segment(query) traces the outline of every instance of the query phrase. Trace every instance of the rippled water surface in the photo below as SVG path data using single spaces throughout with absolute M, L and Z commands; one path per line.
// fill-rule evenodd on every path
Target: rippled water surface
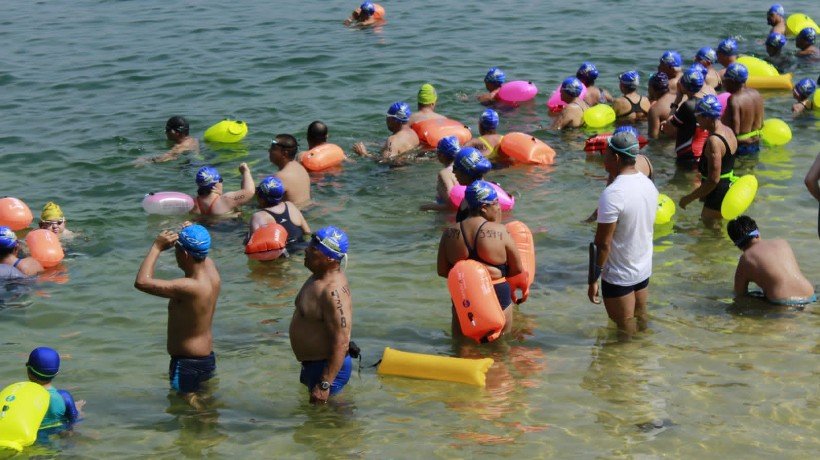
M 705 229 L 698 219 L 700 204 L 678 212 L 673 227 L 657 234 L 650 304 L 650 331 L 631 343 L 618 344 L 603 308 L 586 301 L 586 249 L 595 227 L 580 222 L 590 214 L 605 183 L 601 162 L 583 153 L 584 131 L 554 132 L 547 129 L 546 94 L 588 58 L 601 70 L 600 85 L 615 91 L 617 73 L 636 67 L 644 80 L 665 48 L 678 48 L 685 58 L 731 34 L 741 37 L 741 51 L 762 54 L 767 4 L 733 0 L 719 2 L 626 0 L 559 2 L 384 1 L 389 23 L 376 30 L 349 30 L 340 24 L 356 2 L 105 1 L 17 2 L 0 14 L 0 159 L 0 194 L 21 197 L 37 212 L 48 199 L 58 201 L 79 236 L 64 263 L 69 282 L 37 284 L 30 292 L 4 293 L 0 314 L 0 384 L 23 379 L 26 354 L 37 345 L 51 345 L 63 354 L 63 369 L 56 383 L 89 403 L 76 436 L 26 453 L 94 458 L 205 456 L 249 458 L 292 457 L 437 458 L 488 457 L 811 458 L 820 450 L 817 309 L 775 310 L 733 303 L 731 291 L 737 252 L 723 232 Z M 312 227 L 339 224 L 351 235 L 350 281 L 355 305 L 354 337 L 364 350 L 363 365 L 334 409 L 310 407 L 286 336 L 293 298 L 308 273 L 299 258 L 266 267 L 248 263 L 240 245 L 247 218 L 213 224 L 214 256 L 224 282 L 214 327 L 218 369 L 210 411 L 195 415 L 167 390 L 164 301 L 140 293 L 131 287 L 139 264 L 157 231 L 178 225 L 182 219 L 146 216 L 138 204 L 146 191 L 194 191 L 193 172 L 206 162 L 220 168 L 228 188 L 239 186 L 238 163 L 246 160 L 257 178 L 275 171 L 265 153 L 272 134 L 293 131 L 300 139 L 311 120 L 328 122 L 332 140 L 347 150 L 360 139 L 375 147 L 387 136 L 382 113 L 395 99 L 414 103 L 419 84 L 432 81 L 439 91 L 438 111 L 475 127 L 481 107 L 473 101 L 491 64 L 503 67 L 511 79 L 531 80 L 542 89 L 536 102 L 502 114 L 501 131 L 529 131 L 558 150 L 558 162 L 551 168 L 513 168 L 491 174 L 518 198 L 513 217 L 527 223 L 536 235 L 538 271 L 530 300 L 518 309 L 514 334 L 493 345 L 457 347 L 449 336 L 449 300 L 444 281 L 435 275 L 436 246 L 447 217 L 416 210 L 431 197 L 438 165 L 428 162 L 391 170 L 364 160 L 345 165 L 344 171 L 315 176 L 315 206 L 305 213 Z M 762 186 L 749 213 L 759 221 L 764 237 L 787 238 L 811 282 L 820 280 L 820 251 L 816 231 L 817 207 L 802 180 L 819 148 L 816 117 L 791 120 L 789 92 L 765 92 L 767 115 L 787 119 L 795 136 L 786 147 L 764 149 L 758 160 L 741 163 L 738 170 L 756 173 Z M 496 358 L 485 390 L 456 384 L 377 376 L 373 367 L 385 346 L 432 354 Z M 187 116 L 196 135 L 226 115 L 248 121 L 251 132 L 241 145 L 204 147 L 201 155 L 149 167 L 133 167 L 135 157 L 164 151 L 164 122 L 173 113 Z M 676 200 L 692 188 L 693 175 L 676 171 L 669 142 L 653 142 L 646 150 L 655 164 L 658 188 Z M 787 3 L 787 9 L 820 18 L 817 2 Z M 795 78 L 818 77 L 817 62 L 796 64 Z M 162 277 L 180 274 L 168 254 L 158 264 Z

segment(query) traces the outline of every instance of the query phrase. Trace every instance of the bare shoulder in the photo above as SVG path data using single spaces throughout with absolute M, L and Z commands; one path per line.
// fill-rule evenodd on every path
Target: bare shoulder
M 498 239 L 503 240 L 508 233 L 505 226 L 503 224 L 494 222 L 488 222 L 482 226 L 478 236 L 480 238 Z
M 461 237 L 461 232 L 459 226 L 456 224 L 445 229 L 442 235 L 443 240 L 453 239 L 457 239 Z

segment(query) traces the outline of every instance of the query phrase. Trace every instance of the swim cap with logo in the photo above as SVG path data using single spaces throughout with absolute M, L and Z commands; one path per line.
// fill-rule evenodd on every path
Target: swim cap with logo
M 697 69 L 702 73 L 704 77 L 708 74 L 708 69 L 703 65 L 699 62 L 695 62 L 690 66 Z
M 816 37 L 816 30 L 812 27 L 806 27 L 799 32 L 796 38 L 807 41 L 810 44 L 814 44 Z
M 703 47 L 698 50 L 695 57 L 695 60 L 703 62 L 713 63 L 717 61 L 717 55 L 714 49 L 710 47 Z
M 18 240 L 16 234 L 9 227 L 5 226 L 0 226 L 0 248 L 9 249 L 14 249 L 18 244 Z
M 734 56 L 738 54 L 738 44 L 735 39 L 730 37 L 723 40 L 719 43 L 717 50 L 718 53 L 729 56 Z
M 770 46 L 778 49 L 782 48 L 786 43 L 786 37 L 782 34 L 775 32 L 771 32 L 768 36 L 765 42 L 765 46 Z
M 428 83 L 424 83 L 420 88 L 417 95 L 418 104 L 425 105 L 434 104 L 437 100 L 437 93 L 433 85 Z
M 814 93 L 816 89 L 816 83 L 810 78 L 804 78 L 795 84 L 794 91 L 798 96 L 801 100 L 806 99 Z
M 312 241 L 316 243 L 315 247 L 319 249 L 325 256 L 338 261 L 342 260 L 347 254 L 349 243 L 346 233 L 340 229 L 334 226 L 328 226 L 322 228 L 315 232 Z
M 585 60 L 580 66 L 576 73 L 576 77 L 586 84 L 588 85 L 592 83 L 596 80 L 599 75 L 599 72 L 594 64 Z
M 669 82 L 668 75 L 663 72 L 659 72 L 650 76 L 648 83 L 649 83 L 649 86 L 658 90 L 669 90 Z
M 207 257 L 211 244 L 211 238 L 209 232 L 202 226 L 198 224 L 194 224 L 184 227 L 178 234 L 179 238 L 178 240 L 183 249 L 195 258 L 193 259 L 202 260 Z
M 465 191 L 465 199 L 470 209 L 480 208 L 483 204 L 491 204 L 498 199 L 497 193 L 490 183 L 482 180 L 476 180 L 467 187 Z
M 477 178 L 481 176 L 492 169 L 492 163 L 478 150 L 471 147 L 464 147 L 458 153 L 454 161 L 454 170 L 462 172 L 473 178 Z
M 392 104 L 389 108 L 387 112 L 387 116 L 394 118 L 398 120 L 402 123 L 405 123 L 409 121 L 409 118 L 412 113 L 409 105 L 404 102 L 400 101 Z
M 712 94 L 709 94 L 698 100 L 695 105 L 694 112 L 696 116 L 702 116 L 707 118 L 716 119 L 720 117 L 723 108 L 722 105 L 716 96 Z
M 502 84 L 506 81 L 506 77 L 504 72 L 500 68 L 496 67 L 491 67 L 488 71 L 483 80 L 487 83 L 498 84 Z
M 640 135 L 639 134 L 638 130 L 634 127 L 630 125 L 623 125 L 618 127 L 613 131 L 613 135 L 617 134 L 621 132 L 627 132 L 633 134 L 636 138 Z
M 212 187 L 218 183 L 222 182 L 222 178 L 217 169 L 210 166 L 202 166 L 198 171 L 196 175 L 196 182 L 199 187 Z
M 735 81 L 741 83 L 745 83 L 748 78 L 748 70 L 743 64 L 737 63 L 733 63 L 728 66 L 724 75 L 724 79 Z
M 283 199 L 285 192 L 285 188 L 281 180 L 274 176 L 268 176 L 263 179 L 256 188 L 256 194 L 268 203 L 277 204 Z
M 660 63 L 668 65 L 669 67 L 678 68 L 682 66 L 682 59 L 680 55 L 677 51 L 672 50 L 668 50 L 663 53 L 660 59 Z
M 619 75 L 619 80 L 621 84 L 629 88 L 637 88 L 639 84 L 639 75 L 637 71 L 628 71 Z
M 639 151 L 640 147 L 637 137 L 632 133 L 627 131 L 623 131 L 612 135 L 608 140 L 608 147 L 618 153 L 626 155 L 635 159 Z
M 367 17 L 372 16 L 375 12 L 375 6 L 373 2 L 367 1 L 360 5 L 360 11 L 366 15 Z
M 453 160 L 456 156 L 460 149 L 459 139 L 455 136 L 448 136 L 443 138 L 438 142 L 437 147 L 437 152 L 441 154 L 449 160 Z
M 53 202 L 49 202 L 44 205 L 40 218 L 43 221 L 56 221 L 64 218 L 64 215 L 59 205 Z
M 32 373 L 39 377 L 46 379 L 52 379 L 58 374 L 60 366 L 60 357 L 57 351 L 48 347 L 37 347 L 30 354 L 26 366 Z
M 583 89 L 582 82 L 578 78 L 574 77 L 568 77 L 562 82 L 561 87 L 561 92 L 566 94 L 572 97 L 578 97 L 581 93 Z
M 691 65 L 683 74 L 680 81 L 684 89 L 693 93 L 700 91 L 704 83 L 704 76 L 700 68 Z
M 785 17 L 785 12 L 784 7 L 780 4 L 772 4 L 767 13 L 768 14 L 776 14 L 782 17 Z
M 486 109 L 480 116 L 479 120 L 479 124 L 481 128 L 488 129 L 496 129 L 499 122 L 499 118 L 498 114 L 495 110 L 491 109 Z

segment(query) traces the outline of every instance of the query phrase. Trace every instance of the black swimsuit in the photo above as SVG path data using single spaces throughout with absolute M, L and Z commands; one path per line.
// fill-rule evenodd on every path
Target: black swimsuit
M 276 223 L 282 225 L 288 232 L 287 246 L 291 246 L 294 244 L 302 241 L 304 233 L 301 227 L 294 224 L 291 218 L 288 205 L 285 202 L 285 211 L 278 214 L 266 209 L 263 210 L 268 213 L 274 219 Z
M 501 272 L 502 277 L 506 277 L 508 270 L 508 263 L 498 264 L 492 264 L 481 258 L 477 251 L 477 240 L 482 228 L 488 221 L 484 221 L 479 227 L 473 239 L 473 245 L 469 245 L 463 226 L 463 222 L 460 223 L 461 232 L 464 243 L 468 251 L 468 259 L 477 261 L 488 266 L 494 267 Z M 505 280 L 501 282 L 494 282 L 493 285 L 498 300 L 503 310 L 507 308 L 512 304 L 511 291 L 509 283 Z
M 723 199 L 728 191 L 734 176 L 734 153 L 724 136 L 716 133 L 709 136 L 715 136 L 722 141 L 725 147 L 725 152 L 721 160 L 721 173 L 720 180 L 714 189 L 707 195 L 699 199 L 704 203 L 704 207 L 720 212 Z M 703 181 L 708 179 L 709 167 L 706 161 L 700 161 L 698 164 L 698 169 L 702 176 Z
M 622 116 L 626 116 L 630 115 L 634 113 L 636 116 L 640 114 L 646 115 L 647 113 L 640 105 L 643 99 L 643 96 L 639 95 L 639 100 L 638 98 L 637 104 L 624 95 L 624 97 L 631 105 L 630 111 Z

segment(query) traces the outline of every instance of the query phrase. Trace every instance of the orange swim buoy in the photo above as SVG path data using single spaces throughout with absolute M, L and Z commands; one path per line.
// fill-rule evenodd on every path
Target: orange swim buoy
M 245 247 L 245 253 L 250 259 L 264 261 L 273 260 L 279 257 L 284 253 L 288 235 L 287 230 L 281 225 L 277 223 L 271 223 L 256 230 L 252 235 Z
M 516 163 L 527 164 L 537 164 L 548 165 L 553 164 L 556 153 L 550 146 L 538 139 L 528 134 L 517 132 L 513 132 L 503 136 L 500 145 L 501 152 Z
M 492 342 L 500 336 L 505 325 L 505 317 L 494 291 L 493 284 L 487 269 L 483 264 L 473 260 L 460 260 L 450 271 L 448 275 L 448 286 L 462 333 L 466 336 L 480 343 Z
M 38 229 L 32 231 L 26 236 L 25 240 L 32 257 L 38 261 L 44 268 L 49 268 L 57 265 L 64 259 L 64 252 L 59 239 L 58 235 L 46 229 Z
M 524 268 L 527 272 L 528 276 L 528 286 L 532 284 L 534 280 L 536 267 L 535 250 L 533 237 L 529 228 L 522 221 L 512 221 L 506 224 L 506 229 L 514 241 L 521 257 Z
M 301 160 L 303 166 L 310 171 L 321 171 L 338 165 L 342 163 L 346 157 L 344 151 L 337 145 L 330 143 L 324 143 L 304 153 Z
M 433 118 L 414 123 L 411 127 L 419 137 L 420 142 L 435 148 L 441 139 L 448 136 L 456 136 L 461 146 L 467 142 L 472 139 L 472 134 L 468 128 L 460 122 L 446 118 Z
M 373 15 L 373 18 L 377 20 L 384 20 L 386 13 L 384 7 L 383 7 L 379 4 L 374 4 L 375 11 Z
M 587 152 L 605 152 L 607 147 L 609 138 L 612 136 L 612 133 L 601 133 L 603 134 L 596 135 L 586 139 L 584 149 Z M 643 136 L 639 134 L 638 138 L 639 144 L 639 148 L 642 148 L 648 144 L 648 140 Z
M 18 231 L 28 227 L 33 220 L 33 216 L 28 206 L 22 201 L 16 198 L 10 197 L 5 197 L 0 200 L 0 225 L 7 226 L 14 231 Z

